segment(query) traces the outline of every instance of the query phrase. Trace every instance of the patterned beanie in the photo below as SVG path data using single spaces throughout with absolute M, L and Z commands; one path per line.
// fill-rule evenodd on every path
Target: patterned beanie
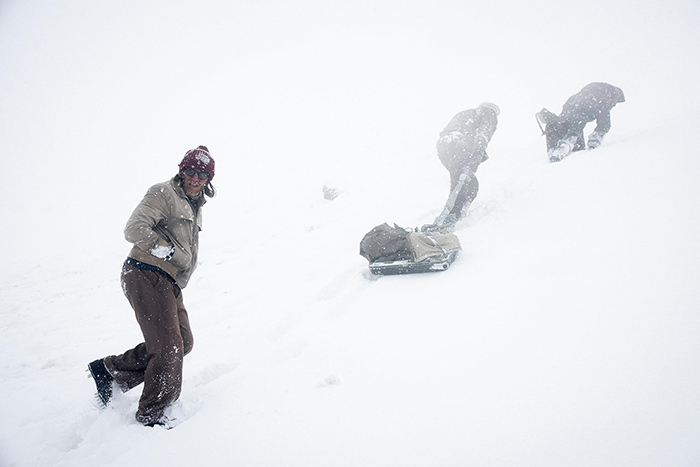
M 200 144 L 196 149 L 192 149 L 187 152 L 179 166 L 181 172 L 185 168 L 191 167 L 198 171 L 206 172 L 209 176 L 209 181 L 213 180 L 215 173 L 215 161 L 211 156 L 207 147 Z

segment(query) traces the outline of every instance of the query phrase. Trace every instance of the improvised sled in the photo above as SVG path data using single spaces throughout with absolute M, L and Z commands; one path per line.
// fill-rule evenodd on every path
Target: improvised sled
M 386 223 L 377 226 L 365 235 L 360 244 L 360 254 L 368 260 L 371 273 L 378 275 L 388 275 L 445 271 L 455 261 L 461 248 L 459 238 L 452 232 L 458 219 L 454 214 L 450 214 L 459 193 L 465 184 L 469 183 L 473 175 L 467 171 L 461 174 L 442 211 L 436 218 L 433 224 L 428 224 L 418 229 L 406 229 L 394 224 L 393 227 Z M 461 211 L 465 212 L 468 206 Z
M 452 264 L 457 257 L 461 247 L 458 237 L 451 232 L 439 231 L 424 232 L 405 229 L 394 224 L 394 226 L 384 223 L 376 227 L 366 234 L 360 244 L 360 254 L 368 260 L 371 273 L 377 275 L 388 275 L 433 272 L 444 271 Z

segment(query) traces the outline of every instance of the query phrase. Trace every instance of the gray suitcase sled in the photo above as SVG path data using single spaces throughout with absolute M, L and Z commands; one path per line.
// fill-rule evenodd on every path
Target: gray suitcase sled
M 369 270 L 376 275 L 386 275 L 435 272 L 447 270 L 457 257 L 461 248 L 459 238 L 452 232 L 457 219 L 453 219 L 449 214 L 461 189 L 470 180 L 471 175 L 466 172 L 461 174 L 442 211 L 432 224 L 425 225 L 419 229 L 406 229 L 394 224 L 393 227 L 386 223 L 377 226 L 365 235 L 360 244 L 360 254 L 369 261 Z
M 454 233 L 443 231 L 436 231 L 426 232 L 410 229 L 384 223 L 374 228 L 366 234 L 360 244 L 360 254 L 368 260 L 371 273 L 377 275 L 389 275 L 434 272 L 443 271 L 449 268 L 457 257 L 461 247 L 458 237 Z

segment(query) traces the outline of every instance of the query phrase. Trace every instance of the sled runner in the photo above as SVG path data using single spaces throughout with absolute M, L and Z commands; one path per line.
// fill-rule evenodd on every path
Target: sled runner
M 369 264 L 369 268 L 372 273 L 376 275 L 390 275 L 416 273 L 435 272 L 447 270 L 454 261 L 458 255 L 458 251 L 453 251 L 442 257 L 438 258 L 434 258 L 420 262 L 416 262 L 408 260 L 385 262 L 380 261 Z
M 454 262 L 461 248 L 458 237 L 454 234 L 445 230 L 427 232 L 402 228 L 395 224 L 392 228 L 387 222 L 376 227 L 366 234 L 360 244 L 360 254 L 369 261 L 369 270 L 376 275 L 388 275 L 445 271 Z

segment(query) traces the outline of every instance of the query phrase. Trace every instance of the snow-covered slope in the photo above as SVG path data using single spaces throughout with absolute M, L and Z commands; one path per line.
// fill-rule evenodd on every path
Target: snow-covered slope
M 455 466 L 691 466 L 700 463 L 699 356 L 700 217 L 698 213 L 700 158 L 691 143 L 699 122 L 698 7 L 688 1 L 640 6 L 636 2 L 576 7 L 540 0 L 537 5 L 425 3 L 340 4 L 270 2 L 167 7 L 61 2 L 39 12 L 13 1 L 0 6 L 0 45 L 10 58 L 0 70 L 3 105 L 0 136 L 5 172 L 4 268 L 0 272 L 0 465 Z M 119 286 L 120 265 L 129 247 L 120 234 L 129 214 L 150 184 L 170 178 L 186 149 L 206 143 L 217 161 L 217 196 L 206 205 L 200 266 L 185 292 L 196 348 L 186 359 L 183 395 L 169 413 L 181 424 L 171 431 L 140 427 L 133 419 L 140 389 L 118 396 L 112 408 L 100 411 L 92 401 L 94 388 L 84 371 L 89 360 L 128 349 L 140 340 L 139 330 Z M 453 114 L 487 99 L 503 109 L 487 160 L 478 171 L 482 191 L 457 231 L 465 251 L 446 273 L 372 278 L 358 253 L 361 236 L 381 222 L 417 227 L 434 219 L 448 193 L 448 176 L 433 152 L 436 136 Z M 557 113 L 565 99 L 589 82 L 600 80 L 623 87 L 628 101 L 612 110 L 613 128 L 601 148 L 549 165 L 533 114 L 544 105 Z M 579 33 L 551 41 L 551 24 Z M 340 192 L 334 201 L 323 199 L 324 183 Z M 556 58 L 568 50 L 578 58 L 569 62 Z

